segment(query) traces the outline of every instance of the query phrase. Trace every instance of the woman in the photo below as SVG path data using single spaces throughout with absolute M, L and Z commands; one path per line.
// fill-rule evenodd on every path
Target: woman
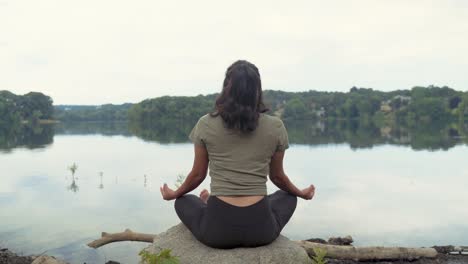
M 183 184 L 175 192 L 165 184 L 161 188 L 162 197 L 166 200 L 176 199 L 175 204 L 176 213 L 197 239 L 206 245 L 217 248 L 254 247 L 268 244 L 275 240 L 292 215 L 296 207 L 298 197 L 309 200 L 314 196 L 315 190 L 313 184 L 301 191 L 290 181 L 283 169 L 283 159 L 285 151 L 289 146 L 287 133 L 281 119 L 264 114 L 267 110 L 262 100 L 262 92 L 260 75 L 256 66 L 246 61 L 241 60 L 234 63 L 227 69 L 221 94 L 216 100 L 214 112 L 201 117 L 189 136 L 195 145 L 195 155 L 193 167 Z M 201 192 L 199 197 L 187 193 L 198 187 L 206 177 L 209 166 L 211 181 L 211 196 L 206 189 Z M 266 186 L 267 176 L 280 190 L 268 196 Z

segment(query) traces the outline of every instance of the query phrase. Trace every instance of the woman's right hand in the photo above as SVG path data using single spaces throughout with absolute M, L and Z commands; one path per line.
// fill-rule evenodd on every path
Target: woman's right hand
M 172 200 L 177 198 L 177 194 L 176 191 L 175 191 L 169 187 L 168 186 L 165 182 L 164 184 L 160 189 L 161 194 L 164 200 L 168 200 L 166 201 Z
M 302 190 L 301 189 L 301 193 L 300 198 L 307 200 L 311 200 L 313 197 L 315 193 L 315 186 L 311 184 L 310 186 Z

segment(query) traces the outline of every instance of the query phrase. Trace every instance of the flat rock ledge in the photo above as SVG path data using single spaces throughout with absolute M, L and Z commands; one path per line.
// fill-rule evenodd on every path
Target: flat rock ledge
M 216 249 L 206 246 L 197 240 L 187 228 L 181 223 L 156 236 L 152 245 L 144 249 L 148 252 L 153 253 L 158 253 L 162 249 L 171 249 L 171 255 L 179 257 L 180 264 L 191 264 L 195 263 L 214 264 L 244 264 L 248 263 L 271 264 L 310 264 L 312 262 L 305 250 L 296 243 L 281 235 L 272 243 L 268 245 L 254 248 Z

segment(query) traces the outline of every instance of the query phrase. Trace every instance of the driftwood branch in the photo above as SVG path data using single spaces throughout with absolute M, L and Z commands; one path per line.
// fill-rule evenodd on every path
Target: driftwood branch
M 98 248 L 104 245 L 114 242 L 128 241 L 132 241 L 147 242 L 152 243 L 156 235 L 152 234 L 139 233 L 131 231 L 130 229 L 126 229 L 124 232 L 116 233 L 110 233 L 102 232 L 101 236 L 102 237 L 87 244 L 90 247 L 94 248 Z
M 394 260 L 398 259 L 403 260 L 413 260 L 421 258 L 435 258 L 437 255 L 437 251 L 433 248 L 417 248 L 395 247 L 365 247 L 343 246 L 316 243 L 307 241 L 294 241 L 305 249 L 310 256 L 314 256 L 315 254 L 313 250 L 315 248 L 325 249 L 327 253 L 326 257 L 337 259 L 345 259 L 358 261 L 381 260 Z

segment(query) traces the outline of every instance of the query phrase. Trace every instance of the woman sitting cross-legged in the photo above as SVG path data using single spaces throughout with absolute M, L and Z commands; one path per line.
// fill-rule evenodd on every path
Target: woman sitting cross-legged
M 221 93 L 215 103 L 215 110 L 199 119 L 188 137 L 194 142 L 195 155 L 193 168 L 181 186 L 176 190 L 172 190 L 165 184 L 160 188 L 164 200 L 175 200 L 175 210 L 181 220 L 199 241 L 213 248 L 256 247 L 273 242 L 291 217 L 296 207 L 298 197 L 309 200 L 314 196 L 315 190 L 313 185 L 301 190 L 293 184 L 283 170 L 283 157 L 288 146 L 288 136 L 283 122 L 278 118 L 265 114 L 267 110 L 263 103 L 260 74 L 256 66 L 246 61 L 237 61 L 227 69 Z M 201 192 L 199 197 L 187 193 L 198 187 L 206 178 L 208 167 L 211 175 L 211 195 L 206 189 Z M 280 190 L 268 196 L 266 186 L 267 176 Z

